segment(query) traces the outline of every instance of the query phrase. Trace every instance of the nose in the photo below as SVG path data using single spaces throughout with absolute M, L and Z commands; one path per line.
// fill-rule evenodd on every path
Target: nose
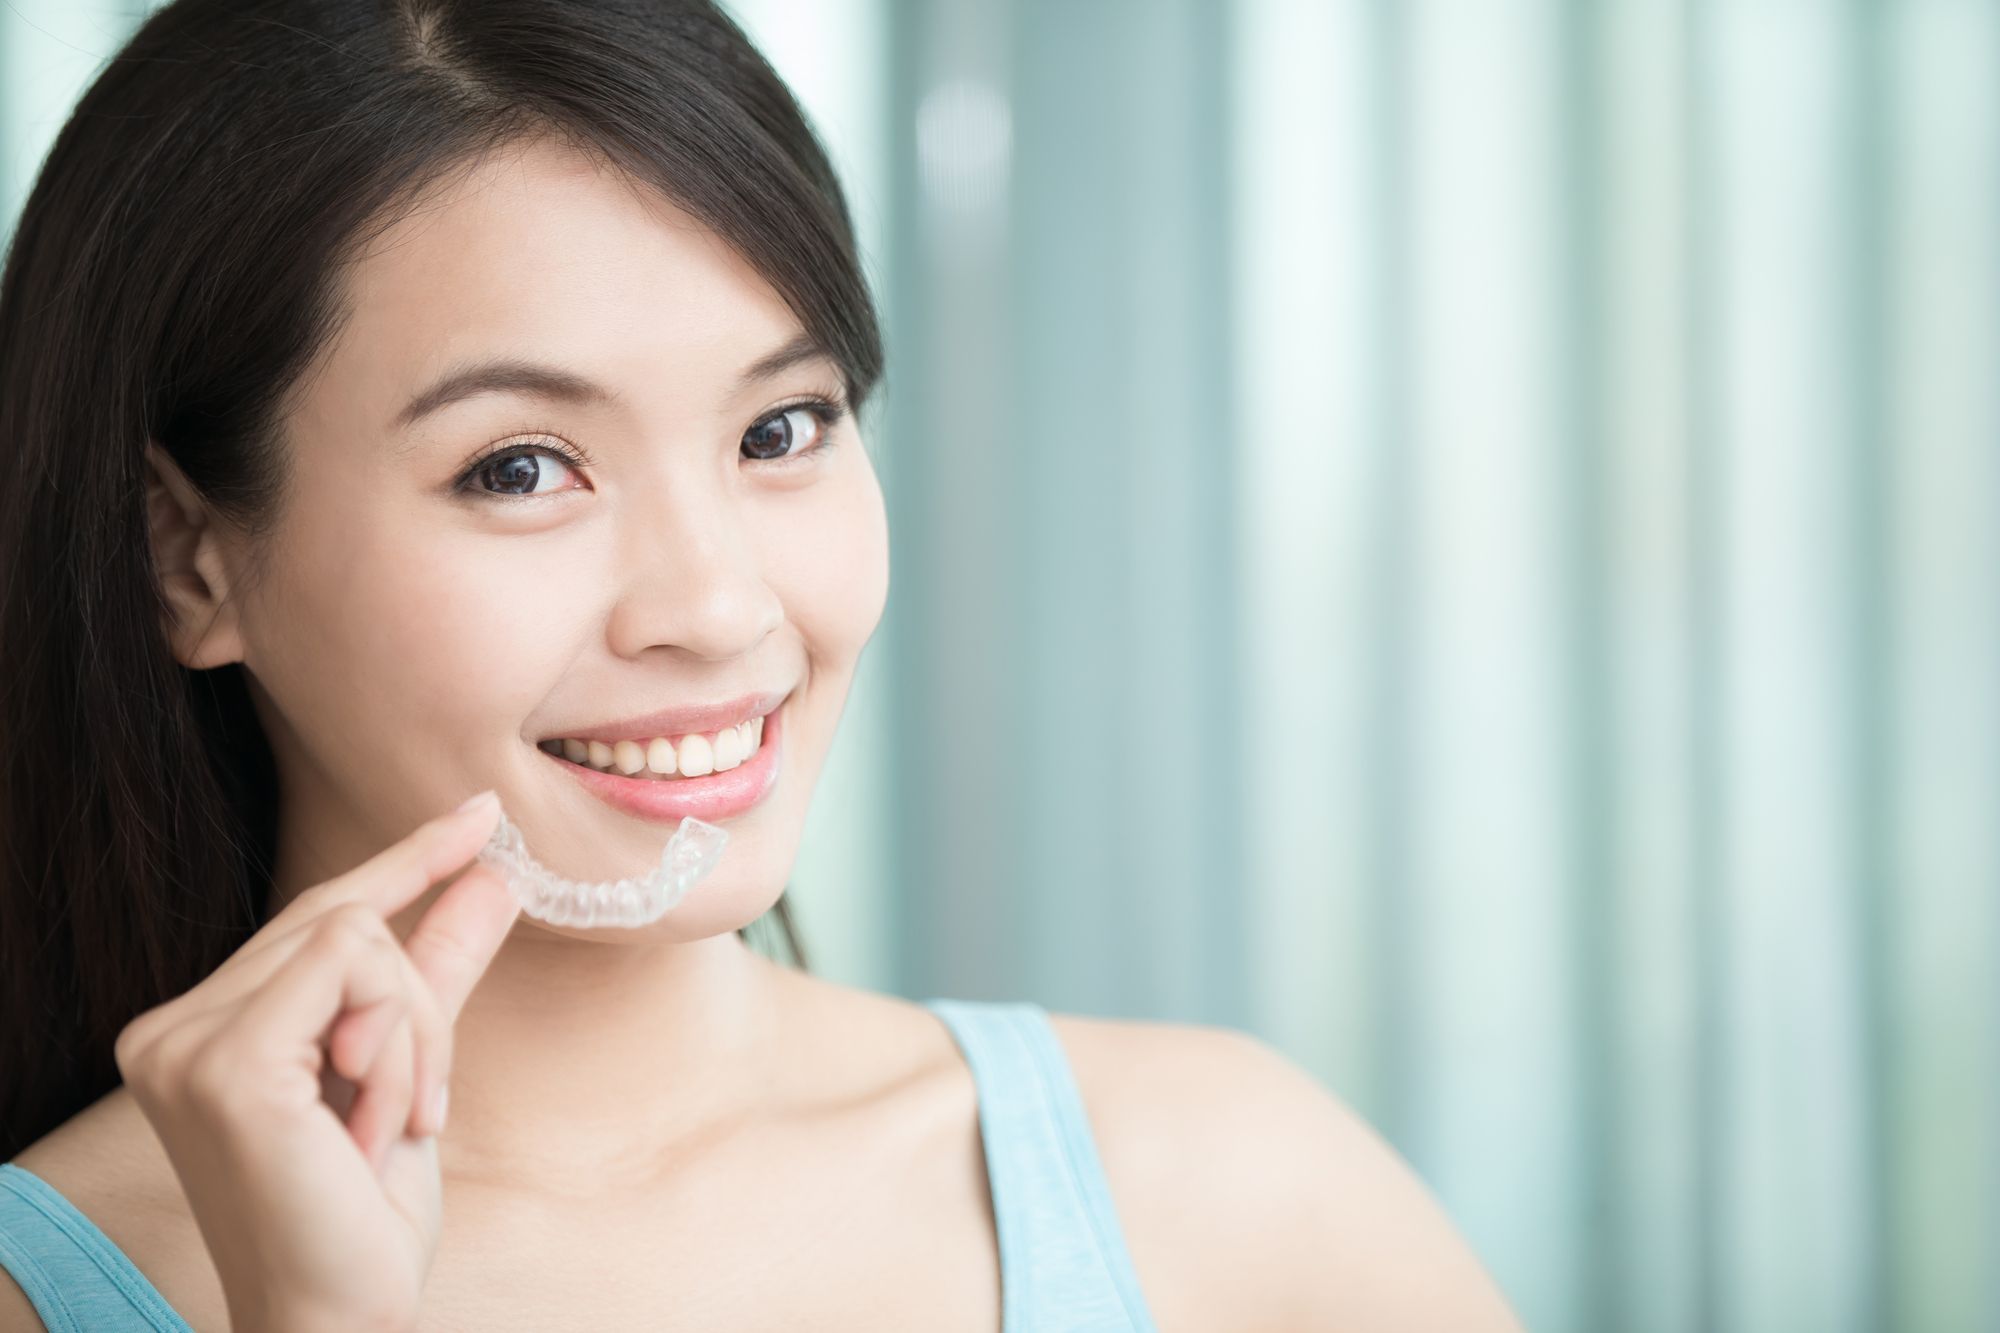
M 633 509 L 631 530 L 618 545 L 624 586 L 614 606 L 608 631 L 612 651 L 635 659 L 650 647 L 672 647 L 704 659 L 721 661 L 745 656 L 784 621 L 784 606 L 765 576 L 761 546 L 735 499 L 726 489 L 698 488 L 662 503 Z

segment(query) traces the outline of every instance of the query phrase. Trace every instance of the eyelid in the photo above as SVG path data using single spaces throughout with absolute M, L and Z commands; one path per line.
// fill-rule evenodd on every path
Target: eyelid
M 752 427 L 801 408 L 812 409 L 829 428 L 846 417 L 850 409 L 844 393 L 836 391 L 826 391 L 818 393 L 809 393 L 797 400 L 774 407 L 751 422 Z
M 851 413 L 843 394 L 830 393 L 809 397 L 774 409 L 757 419 L 753 427 L 803 409 L 814 417 L 819 426 L 818 436 L 810 447 L 780 459 L 763 460 L 764 466 L 781 469 L 815 460 L 823 460 L 825 453 L 837 446 L 832 434 Z
M 594 469 L 598 464 L 586 449 L 548 427 L 530 427 L 485 447 L 460 466 L 452 492 L 481 494 L 470 487 L 480 469 L 498 458 L 515 454 L 551 453 L 573 468 Z M 809 410 L 819 420 L 823 434 L 830 434 L 851 412 L 845 393 L 839 390 L 810 391 L 797 399 L 771 407 L 752 421 L 745 431 L 797 410 Z M 509 496 L 498 492 L 484 492 L 485 496 L 504 501 L 543 500 L 558 494 Z M 828 444 L 824 438 L 812 448 L 780 460 L 771 460 L 778 466 L 807 458 Z
M 454 494 L 477 493 L 471 485 L 482 468 L 499 458 L 516 454 L 549 453 L 573 468 L 595 468 L 596 462 L 586 449 L 570 441 L 555 430 L 546 428 L 531 428 L 512 434 L 480 450 L 460 468 L 452 487 Z M 539 500 L 551 498 L 553 494 L 509 496 L 498 492 L 483 492 L 485 496 L 502 501 Z

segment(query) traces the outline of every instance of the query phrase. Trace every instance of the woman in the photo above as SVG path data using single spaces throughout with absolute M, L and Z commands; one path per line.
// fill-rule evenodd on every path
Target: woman
M 785 87 L 721 12 L 697 0 L 181 1 L 158 11 L 96 80 L 56 143 L 20 221 L 0 295 L 0 436 L 16 456 L 0 515 L 6 761 L 0 772 L 3 1166 L 0 1175 L 0 1328 L 295 1329 L 737 1327 L 1042 1329 L 1513 1328 L 1494 1288 L 1405 1166 L 1327 1092 L 1263 1044 L 1227 1029 L 1051 1016 L 1030 1003 L 912 1002 L 831 983 L 747 948 L 745 928 L 771 910 L 791 938 L 782 890 L 851 679 L 888 595 L 883 496 L 854 422 L 883 369 L 879 335 L 838 183 Z M 627 930 L 530 920 L 476 853 L 498 816 L 486 789 L 562 873 L 609 879 L 655 859 L 682 812 L 700 808 L 731 835 L 720 865 L 665 917 Z

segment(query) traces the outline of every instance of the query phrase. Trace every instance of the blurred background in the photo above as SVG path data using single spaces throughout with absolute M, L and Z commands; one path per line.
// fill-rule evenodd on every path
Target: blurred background
M 869 440 L 891 506 L 893 589 L 819 792 L 793 891 L 814 971 L 912 997 L 1030 998 L 1061 1012 L 1242 1027 L 1284 1052 L 1369 1117 L 1424 1176 L 1534 1330 L 2000 1330 L 2000 102 L 2000 7 L 1987 0 L 739 0 L 730 6 L 793 85 L 842 169 L 889 330 L 891 367 Z M 142 0 L 9 0 L 0 14 L 0 200 L 10 221 L 70 103 L 147 7 Z

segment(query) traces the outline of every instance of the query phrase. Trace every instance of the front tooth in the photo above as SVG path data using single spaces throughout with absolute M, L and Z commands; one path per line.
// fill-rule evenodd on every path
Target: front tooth
M 593 740 L 588 742 L 588 763 L 594 768 L 605 769 L 612 765 L 613 753 L 611 746 L 599 741 Z
M 680 771 L 684 776 L 695 777 L 706 775 L 714 771 L 714 752 L 706 736 L 696 734 L 685 737 L 678 753 Z
M 673 776 L 676 772 L 676 757 L 674 748 L 667 738 L 654 738 L 648 744 L 646 758 L 647 766 L 653 773 L 664 776 Z
M 564 739 L 561 743 L 562 751 L 565 757 L 572 762 L 583 763 L 587 761 L 589 753 L 587 744 L 581 740 L 571 739 Z
M 628 776 L 636 774 L 647 765 L 647 752 L 634 741 L 628 739 L 617 741 L 613 747 L 613 758 L 616 766 L 620 772 Z
M 742 736 L 736 727 L 727 727 L 718 732 L 714 746 L 714 767 L 717 772 L 733 769 L 743 761 L 744 751 Z

